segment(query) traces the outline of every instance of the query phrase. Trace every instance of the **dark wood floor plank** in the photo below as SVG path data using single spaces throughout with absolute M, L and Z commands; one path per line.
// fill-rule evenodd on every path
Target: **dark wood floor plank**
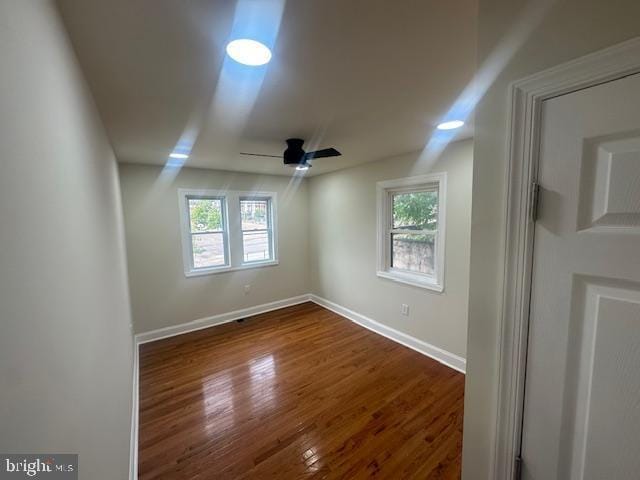
M 377 478 L 454 479 L 460 477 L 464 376 L 420 354 L 365 329 L 315 304 L 308 303 L 252 317 L 241 323 L 231 323 L 143 345 L 140 352 L 139 479 L 338 479 Z

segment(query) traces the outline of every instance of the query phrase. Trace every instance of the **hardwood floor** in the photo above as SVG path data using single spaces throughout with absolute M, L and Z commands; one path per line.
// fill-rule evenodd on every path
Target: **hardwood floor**
M 139 479 L 347 479 L 372 478 L 452 479 L 460 477 L 464 376 L 422 355 L 363 328 L 315 304 L 307 303 L 236 322 L 140 346 Z

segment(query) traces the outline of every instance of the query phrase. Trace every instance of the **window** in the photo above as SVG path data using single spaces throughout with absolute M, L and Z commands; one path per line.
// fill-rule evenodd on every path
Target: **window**
M 226 217 L 224 213 L 224 197 L 211 197 L 187 196 L 189 223 L 189 230 L 191 249 L 191 263 L 194 269 L 199 269 L 224 266 L 228 263 Z
M 381 182 L 377 183 L 378 197 L 378 276 L 405 283 L 442 292 L 443 288 L 444 258 L 444 228 L 446 188 L 446 174 L 442 173 Z
M 271 213 L 271 198 L 250 198 L 242 197 L 240 201 L 241 227 L 242 231 L 243 259 L 243 263 L 261 262 L 271 260 L 272 256 L 272 236 Z
M 194 276 L 277 264 L 277 257 L 275 223 L 275 202 L 276 194 L 271 192 L 244 192 L 179 189 L 179 197 L 184 269 L 186 276 Z

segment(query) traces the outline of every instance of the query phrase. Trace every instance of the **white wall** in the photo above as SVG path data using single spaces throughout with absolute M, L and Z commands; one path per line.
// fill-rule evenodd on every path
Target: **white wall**
M 468 280 L 471 205 L 472 152 L 473 144 L 471 140 L 451 143 L 431 169 L 417 161 L 418 154 L 400 156 L 310 178 L 310 207 L 311 285 L 313 293 L 435 346 L 462 357 L 466 357 Z M 445 290 L 442 294 L 376 277 L 376 182 L 422 174 L 430 172 L 447 171 L 447 197 Z M 400 311 L 401 302 L 410 305 L 410 316 L 401 316 Z
M 126 479 L 128 475 L 132 382 L 132 344 L 120 199 L 115 159 L 55 8 L 51 1 L 2 0 L 0 8 L 0 196 L 0 451 L 20 453 L 79 453 L 80 478 L 100 480 Z
M 145 332 L 236 310 L 309 293 L 308 256 L 308 197 L 306 180 L 296 184 L 286 176 L 258 175 L 199 169 L 183 168 L 176 178 L 162 176 L 160 167 L 129 164 L 120 164 L 120 176 L 123 199 L 133 317 L 136 332 Z M 196 277 L 185 277 L 182 256 L 177 188 L 222 189 L 245 191 L 273 191 L 278 193 L 278 229 L 279 265 Z M 248 284 L 252 285 L 250 293 L 246 295 L 243 288 Z
M 466 382 L 463 463 L 463 478 L 470 480 L 490 479 L 489 462 L 492 457 L 495 428 L 497 384 L 497 345 L 502 294 L 504 255 L 504 211 L 506 163 L 507 109 L 508 84 L 527 75 L 622 41 L 640 34 L 640 2 L 636 0 L 566 0 L 554 2 L 547 0 L 480 0 L 478 28 L 480 68 L 489 67 L 485 72 L 500 72 L 476 110 L 474 156 L 472 234 L 469 313 L 469 333 Z

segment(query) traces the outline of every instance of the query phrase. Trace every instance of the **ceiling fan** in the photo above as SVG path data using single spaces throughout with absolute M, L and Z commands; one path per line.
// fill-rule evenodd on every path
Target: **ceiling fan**
M 303 149 L 304 140 L 297 138 L 291 138 L 286 140 L 287 146 L 282 156 L 270 155 L 244 152 L 240 152 L 241 155 L 256 156 L 279 158 L 283 158 L 284 164 L 286 165 L 295 166 L 297 170 L 306 170 L 312 166 L 308 161 L 318 158 L 332 157 L 342 155 L 339 151 L 334 148 L 328 148 L 306 153 Z

